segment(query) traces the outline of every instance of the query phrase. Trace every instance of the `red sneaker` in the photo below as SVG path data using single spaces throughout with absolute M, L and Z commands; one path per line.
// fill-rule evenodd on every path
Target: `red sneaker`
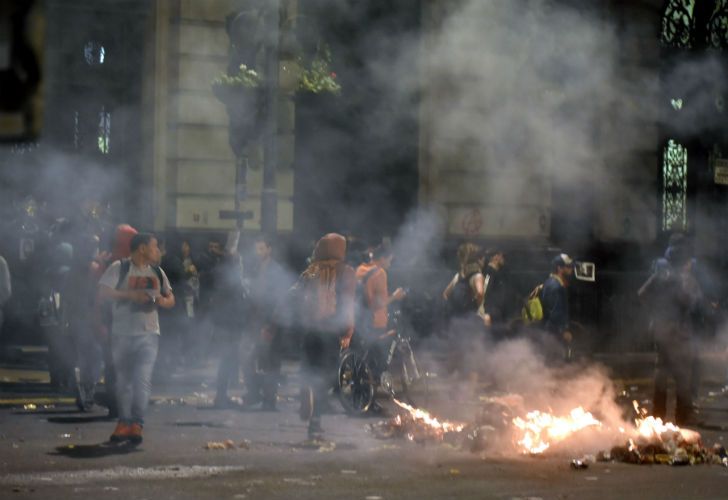
M 130 439 L 131 435 L 132 427 L 124 422 L 118 422 L 116 427 L 114 431 L 110 437 L 110 442 L 117 443 L 125 441 Z
M 141 444 L 143 439 L 142 434 L 143 428 L 141 424 L 137 423 L 133 423 L 130 427 L 129 441 L 134 444 Z

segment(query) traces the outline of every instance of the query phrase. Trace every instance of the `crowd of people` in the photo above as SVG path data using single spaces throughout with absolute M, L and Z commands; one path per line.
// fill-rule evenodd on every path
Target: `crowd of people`
M 203 252 L 196 252 L 190 239 L 168 239 L 121 224 L 112 229 L 95 220 L 74 232 L 60 223 L 50 241 L 44 277 L 47 285 L 39 305 L 40 324 L 54 333 L 48 336 L 51 382 L 61 391 L 72 391 L 82 412 L 102 403 L 118 421 L 111 441 L 141 443 L 144 419 L 155 372 L 162 379 L 178 367 L 205 363 L 212 345 L 218 345 L 220 356 L 216 379 L 214 408 L 260 407 L 265 411 L 275 411 L 285 336 L 294 329 L 300 341 L 303 381 L 300 397 L 300 417 L 308 423 L 308 436 L 316 440 L 323 435 L 321 416 L 325 412 L 341 352 L 364 343 L 378 356 L 377 340 L 383 338 L 391 327 L 389 307 L 407 298 L 408 290 L 400 288 L 390 291 L 388 272 L 396 255 L 388 241 L 377 242 L 354 259 L 347 255 L 347 237 L 332 232 L 318 240 L 303 272 L 292 271 L 274 259 L 275 242 L 264 234 L 253 240 L 253 261 L 243 262 L 239 231 L 230 231 L 226 238 L 210 237 Z M 710 301 L 684 235 L 674 235 L 664 256 L 656 260 L 649 279 L 637 293 L 649 311 L 659 359 L 655 388 L 655 415 L 664 417 L 666 410 L 666 379 L 672 376 L 677 382 L 677 423 L 689 423 L 694 416 L 693 402 L 699 376 L 691 335 Z M 504 279 L 506 252 L 500 248 L 484 248 L 474 243 L 463 243 L 457 251 L 458 269 L 441 294 L 452 348 L 447 367 L 457 376 L 477 379 L 479 358 L 472 356 L 486 341 L 499 341 L 513 334 L 513 298 Z M 517 323 L 520 330 L 537 330 L 545 358 L 555 363 L 570 359 L 572 339 L 568 292 L 576 263 L 564 252 L 553 256 L 550 273 L 523 302 L 523 314 Z M 13 272 L 0 256 L 0 307 L 9 299 Z M 231 386 L 240 382 L 241 371 L 245 385 L 241 401 L 230 397 Z M 105 399 L 95 393 L 103 372 Z M 33 248 L 22 242 L 19 248 L 29 254 Z

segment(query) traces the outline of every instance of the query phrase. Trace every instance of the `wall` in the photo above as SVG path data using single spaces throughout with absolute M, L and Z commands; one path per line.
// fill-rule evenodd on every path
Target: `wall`
M 226 69 L 229 43 L 224 24 L 226 14 L 244 7 L 245 3 L 238 0 L 156 0 L 154 85 L 149 112 L 153 114 L 153 146 L 150 155 L 150 181 L 155 185 L 153 207 L 156 228 L 175 228 L 185 230 L 218 230 L 232 227 L 234 222 L 220 220 L 217 213 L 222 209 L 232 209 L 234 204 L 234 156 L 228 144 L 228 120 L 225 108 L 212 94 L 211 81 Z M 296 79 L 290 78 L 291 61 L 281 61 L 281 94 L 279 106 L 279 161 L 277 177 L 278 200 L 278 231 L 291 231 L 293 218 L 293 106 L 289 96 Z M 245 222 L 245 229 L 260 229 L 260 199 L 262 187 L 262 148 L 256 145 L 250 153 L 250 168 L 248 172 L 248 196 L 241 209 L 253 211 L 253 219 Z M 295 15 L 296 1 L 283 1 L 284 19 Z

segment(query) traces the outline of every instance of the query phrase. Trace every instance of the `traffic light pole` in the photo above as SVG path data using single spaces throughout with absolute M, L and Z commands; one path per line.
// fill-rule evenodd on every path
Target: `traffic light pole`
M 278 197 L 276 180 L 278 160 L 278 109 L 279 87 L 279 56 L 280 6 L 280 0 L 267 0 L 267 9 L 265 15 L 265 80 L 266 84 L 265 93 L 265 113 L 263 138 L 264 144 L 263 182 L 261 200 L 261 228 L 264 234 L 274 234 L 277 230 L 277 211 Z

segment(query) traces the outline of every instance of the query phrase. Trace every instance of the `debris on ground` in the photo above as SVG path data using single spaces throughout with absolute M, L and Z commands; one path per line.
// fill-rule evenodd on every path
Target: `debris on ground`
M 209 450 L 222 450 L 235 449 L 236 446 L 233 440 L 229 439 L 221 442 L 210 441 L 205 444 L 204 449 Z

